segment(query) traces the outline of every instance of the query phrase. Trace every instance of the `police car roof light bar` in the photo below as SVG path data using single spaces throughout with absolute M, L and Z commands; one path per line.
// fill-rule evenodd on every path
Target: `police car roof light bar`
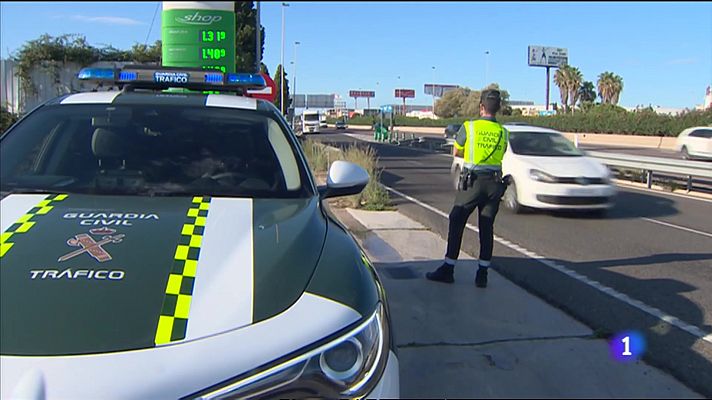
M 139 65 L 128 65 L 121 69 L 103 68 L 83 68 L 78 75 L 78 79 L 105 82 L 109 81 L 121 85 L 129 85 L 128 89 L 139 88 L 161 90 L 168 88 L 182 88 L 207 91 L 213 90 L 230 91 L 242 93 L 245 89 L 261 89 L 267 86 L 263 77 L 259 74 L 241 73 L 231 73 L 225 74 L 219 71 L 203 70 L 192 68 L 147 66 Z

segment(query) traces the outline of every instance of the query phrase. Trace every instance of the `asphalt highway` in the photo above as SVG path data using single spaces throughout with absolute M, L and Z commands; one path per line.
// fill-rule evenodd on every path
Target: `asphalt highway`
M 641 331 L 647 340 L 646 361 L 666 370 L 706 396 L 712 396 L 712 201 L 639 189 L 620 187 L 615 208 L 604 218 L 565 213 L 537 212 L 517 216 L 502 208 L 496 220 L 495 233 L 500 239 L 495 246 L 494 266 L 509 279 L 569 313 L 605 335 L 631 330 Z M 377 152 L 382 171 L 382 183 L 401 194 L 391 193 L 391 198 L 400 211 L 424 224 L 443 237 L 447 236 L 447 218 L 454 196 L 450 175 L 451 156 L 384 144 L 369 143 Z M 338 146 L 364 142 L 339 132 L 328 130 L 322 134 L 309 137 Z M 462 249 L 476 257 L 478 253 L 477 232 L 467 230 Z M 469 224 L 478 225 L 474 214 Z

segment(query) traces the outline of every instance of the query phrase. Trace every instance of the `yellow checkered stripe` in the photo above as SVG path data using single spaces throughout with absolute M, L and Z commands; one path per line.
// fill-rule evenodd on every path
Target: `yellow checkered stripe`
M 14 241 L 17 237 L 17 236 L 28 232 L 36 223 L 39 217 L 48 213 L 54 208 L 54 203 L 61 201 L 67 198 L 68 194 L 55 194 L 49 196 L 39 203 L 20 218 L 3 233 L 0 236 L 0 259 L 14 246 Z
M 164 301 L 155 336 L 155 344 L 159 345 L 181 340 L 185 338 L 198 260 L 210 202 L 210 196 L 193 197 L 191 208 L 187 211 L 187 222 L 182 226 L 181 238 L 176 248 L 172 270 L 169 276 L 166 288 Z

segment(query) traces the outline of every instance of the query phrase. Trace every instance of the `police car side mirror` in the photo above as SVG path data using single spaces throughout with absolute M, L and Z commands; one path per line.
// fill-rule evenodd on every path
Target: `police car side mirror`
M 350 162 L 339 160 L 333 162 L 330 167 L 327 177 L 327 185 L 318 187 L 321 199 L 359 194 L 369 182 L 369 174 L 360 166 Z

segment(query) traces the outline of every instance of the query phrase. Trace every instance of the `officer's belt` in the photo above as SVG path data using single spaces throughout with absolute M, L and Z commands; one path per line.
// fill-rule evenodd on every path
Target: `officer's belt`
M 502 172 L 501 168 L 496 169 L 484 168 L 480 168 L 472 166 L 469 166 L 465 165 L 463 169 L 477 175 L 493 175 L 498 173 L 501 174 Z

